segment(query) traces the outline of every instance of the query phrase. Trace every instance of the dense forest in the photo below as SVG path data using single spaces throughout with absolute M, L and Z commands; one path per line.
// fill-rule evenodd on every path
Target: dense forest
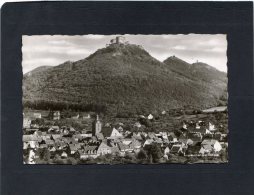
M 146 113 L 185 107 L 190 106 L 196 109 L 200 109 L 227 104 L 227 75 L 206 64 L 200 63 L 189 64 L 178 58 L 173 56 L 162 62 L 155 59 L 148 52 L 136 45 L 111 45 L 105 48 L 100 49 L 85 59 L 74 62 L 66 62 L 58 66 L 52 67 L 46 66 L 38 68 L 24 75 L 23 82 L 23 106 L 25 107 L 45 110 L 58 110 L 67 109 L 87 111 L 105 112 L 110 114 L 123 113 L 131 114 L 136 113 Z

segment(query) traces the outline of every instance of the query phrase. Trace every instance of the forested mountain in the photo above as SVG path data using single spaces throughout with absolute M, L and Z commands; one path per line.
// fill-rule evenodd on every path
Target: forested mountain
M 38 69 L 30 74 L 25 74 L 23 80 L 23 100 L 24 106 L 48 109 L 70 108 L 86 110 L 98 110 L 112 114 L 123 113 L 146 113 L 172 109 L 173 108 L 181 108 L 185 106 L 190 106 L 194 108 L 200 109 L 218 105 L 226 102 L 227 75 L 215 69 L 208 65 L 200 63 L 190 64 L 176 57 L 171 57 L 163 62 L 157 60 L 141 47 L 133 44 L 112 44 L 104 48 L 100 49 L 85 59 L 74 62 L 66 62 L 54 67 Z
M 174 72 L 189 78 L 192 80 L 208 82 L 208 83 L 213 82 L 219 83 L 223 85 L 223 87 L 226 87 L 227 83 L 227 77 L 226 73 L 219 71 L 213 67 L 201 62 L 195 62 L 197 63 L 190 64 L 174 56 L 170 56 L 172 57 L 167 58 L 164 62 L 170 70 Z

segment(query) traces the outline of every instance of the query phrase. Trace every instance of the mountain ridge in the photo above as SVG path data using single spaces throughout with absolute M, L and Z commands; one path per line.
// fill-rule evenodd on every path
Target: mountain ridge
M 144 49 L 140 46 L 132 44 L 113 44 L 98 50 L 86 58 L 73 62 L 68 61 L 64 63 L 46 70 L 36 72 L 29 76 L 26 74 L 23 79 L 23 101 L 27 107 L 27 102 L 46 101 L 59 102 L 63 102 L 63 105 L 74 104 L 80 105 L 83 108 L 87 109 L 96 105 L 104 106 L 108 112 L 113 113 L 125 112 L 138 113 L 165 110 L 178 107 L 191 106 L 195 108 L 205 108 L 218 105 L 221 101 L 220 98 L 224 96 L 227 79 L 225 74 L 216 77 L 217 70 L 213 70 L 212 75 L 206 79 L 206 77 L 210 70 L 200 70 L 196 67 L 194 72 L 189 73 L 186 68 L 192 65 L 178 58 L 174 57 L 161 62 L 154 58 Z M 198 74 L 205 74 L 198 79 L 197 78 Z M 216 83 L 208 83 L 216 79 Z

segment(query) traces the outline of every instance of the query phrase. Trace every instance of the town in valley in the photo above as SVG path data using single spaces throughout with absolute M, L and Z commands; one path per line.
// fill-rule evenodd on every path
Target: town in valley
M 68 116 L 63 111 L 64 116 L 60 111 L 28 111 L 24 113 L 23 130 L 23 138 L 24 164 L 66 164 L 99 163 L 104 164 L 137 163 L 147 164 L 156 163 L 188 163 L 227 162 L 227 150 L 228 146 L 227 137 L 227 111 L 225 108 L 221 111 L 201 112 L 198 113 L 194 111 L 190 114 L 181 115 L 181 112 L 172 111 L 171 113 L 164 111 L 156 115 L 151 114 L 147 115 L 140 115 L 135 118 L 115 118 L 111 119 L 95 113 L 82 113 L 74 112 Z M 170 124 L 174 120 L 174 125 Z

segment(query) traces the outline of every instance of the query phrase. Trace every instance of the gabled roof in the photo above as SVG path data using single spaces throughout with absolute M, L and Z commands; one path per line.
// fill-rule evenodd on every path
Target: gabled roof
M 145 140 L 144 145 L 149 145 L 153 143 L 155 141 L 152 139 L 146 139 L 146 142 Z
M 72 127 L 69 128 L 69 129 L 71 132 L 75 132 L 76 130 Z
M 64 150 L 61 155 L 63 157 L 67 157 L 68 156 L 66 152 Z
M 105 148 L 110 148 L 105 142 L 101 142 L 101 144 L 100 144 L 98 149 Z
M 80 155 L 84 154 L 84 150 L 82 149 L 78 149 L 80 150 L 77 150 L 79 154 Z
M 111 133 L 110 137 L 122 137 L 123 135 L 116 129 L 114 127 Z
M 149 119 L 153 119 L 153 115 L 151 114 L 149 114 L 147 118 Z

